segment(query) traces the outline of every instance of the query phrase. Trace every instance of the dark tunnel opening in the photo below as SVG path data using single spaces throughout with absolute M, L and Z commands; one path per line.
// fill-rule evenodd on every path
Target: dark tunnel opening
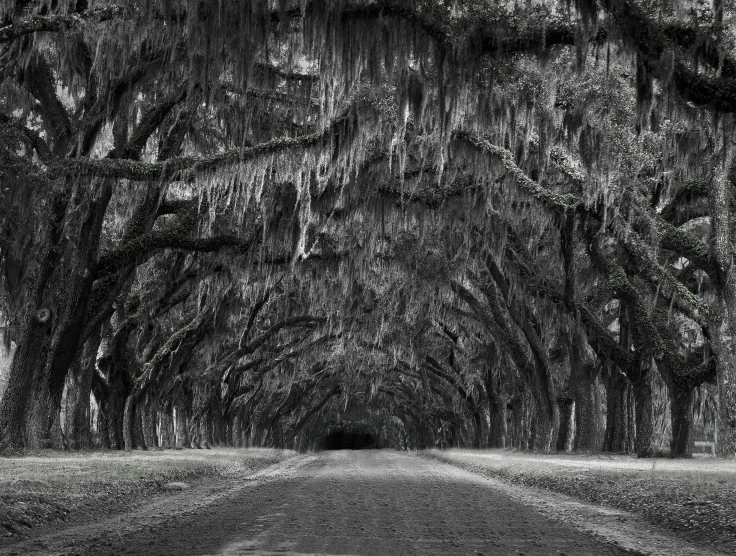
M 339 430 L 330 433 L 325 438 L 323 444 L 323 450 L 358 450 L 374 448 L 378 448 L 378 443 L 372 434 L 361 432 L 354 432 Z

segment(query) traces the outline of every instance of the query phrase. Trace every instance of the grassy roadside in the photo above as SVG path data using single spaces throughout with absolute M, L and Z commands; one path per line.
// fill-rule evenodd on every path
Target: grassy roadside
M 296 454 L 290 450 L 216 448 L 209 450 L 184 450 L 117 452 L 81 452 L 77 453 L 46 451 L 20 457 L 0 458 L 0 546 L 6 542 L 23 538 L 39 527 L 65 521 L 89 520 L 89 515 L 107 515 L 126 510 L 145 498 L 162 495 L 169 490 L 183 489 L 204 479 L 246 476 Z
M 674 460 L 659 459 L 641 460 L 626 456 L 526 454 L 507 450 L 431 450 L 425 455 L 483 475 L 490 476 L 518 485 L 540 488 L 567 495 L 593 503 L 611 506 L 640 515 L 650 522 L 669 530 L 691 542 L 736 554 L 736 462 L 712 459 Z

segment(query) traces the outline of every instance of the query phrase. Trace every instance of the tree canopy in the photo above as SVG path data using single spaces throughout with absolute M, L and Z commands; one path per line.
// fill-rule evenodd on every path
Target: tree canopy
M 43 446 L 89 447 L 91 406 L 97 413 L 96 436 L 103 445 L 122 448 L 229 441 L 308 448 L 336 429 L 374 432 L 386 446 L 419 447 L 450 444 L 624 450 L 630 437 L 639 456 L 652 455 L 656 412 L 670 415 L 673 455 L 692 453 L 694 398 L 713 404 L 719 454 L 736 453 L 736 281 L 733 276 L 736 169 L 733 162 L 736 101 L 736 8 L 731 1 L 581 0 L 576 2 L 480 0 L 22 1 L 0 3 L 0 312 L 6 344 L 16 347 L 0 409 L 0 451 Z M 653 380 L 666 385 L 667 411 L 654 409 Z

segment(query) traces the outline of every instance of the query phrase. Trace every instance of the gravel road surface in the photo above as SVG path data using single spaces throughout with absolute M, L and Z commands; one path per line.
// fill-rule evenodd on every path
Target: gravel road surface
M 193 555 L 216 554 L 235 555 L 306 554 L 319 555 L 378 554 L 415 555 L 448 554 L 605 555 L 624 554 L 622 550 L 541 513 L 530 506 L 514 500 L 483 477 L 441 462 L 390 451 L 332 451 L 292 458 L 249 477 L 200 485 L 151 501 L 133 511 L 113 516 L 90 516 L 90 523 L 49 532 L 16 545 L 0 548 L 0 554 L 97 554 Z

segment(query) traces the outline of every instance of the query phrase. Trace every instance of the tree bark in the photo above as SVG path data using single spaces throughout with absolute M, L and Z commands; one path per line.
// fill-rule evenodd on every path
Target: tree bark
M 687 388 L 674 387 L 668 387 L 670 402 L 672 433 L 671 447 L 671 457 L 693 457 L 694 439 L 692 433 L 692 390 Z
M 234 447 L 241 447 L 242 437 L 242 418 L 239 413 L 231 416 L 230 439 L 230 445 Z
M 560 416 L 560 424 L 556 444 L 556 452 L 563 452 L 567 450 L 572 430 L 571 424 L 573 413 L 573 401 L 569 399 L 562 399 L 558 401 Z
M 607 408 L 605 436 L 602 449 L 607 452 L 618 453 L 627 451 L 627 426 L 628 422 L 627 407 L 627 390 L 628 382 L 624 374 L 619 371 L 614 365 L 609 364 L 606 380 L 606 400 Z
M 38 346 L 46 345 L 46 338 L 51 332 L 50 323 L 44 324 L 37 322 L 29 309 L 27 313 L 9 375 L 8 384 L 3 397 L 0 401 L 0 452 L 16 453 L 22 451 L 26 443 L 26 412 L 31 395 L 31 391 L 34 380 L 34 366 L 43 364 L 44 354 L 39 351 Z
M 575 401 L 575 419 L 576 427 L 574 445 L 575 450 L 584 451 L 593 451 L 598 449 L 598 438 L 599 424 L 598 409 L 595 396 L 595 366 L 591 364 L 578 367 L 571 379 L 573 386 L 573 394 Z
M 736 455 L 736 277 L 734 271 L 733 244 L 731 240 L 731 223 L 732 219 L 730 206 L 732 183 L 730 172 L 733 164 L 734 150 L 731 137 L 731 131 L 725 123 L 720 123 L 727 128 L 723 132 L 724 140 L 722 160 L 716 160 L 716 171 L 709 192 L 711 219 L 710 241 L 711 255 L 716 267 L 716 281 L 717 305 L 712 312 L 710 325 L 711 333 L 711 344 L 717 363 L 717 376 L 719 400 L 717 455 L 728 457 Z
M 135 441 L 135 415 L 136 409 L 135 394 L 130 394 L 125 400 L 123 416 L 123 447 L 127 452 L 136 448 Z
M 159 447 L 159 441 L 157 431 L 157 411 L 154 403 L 150 398 L 142 405 L 141 410 L 142 434 L 144 442 L 146 447 L 151 449 Z
M 42 239 L 37 262 L 39 270 L 28 282 L 21 298 L 29 300 L 24 309 L 25 317 L 22 326 L 6 392 L 0 405 L 0 451 L 18 452 L 26 446 L 34 448 L 49 446 L 60 430 L 59 416 L 61 399 L 68 371 L 77 354 L 94 281 L 93 271 L 98 253 L 100 235 L 106 209 L 112 194 L 112 183 L 106 180 L 95 186 L 74 184 L 69 180 L 50 202 L 49 214 L 44 216 L 46 229 L 41 232 Z
M 190 448 L 189 425 L 189 409 L 187 405 L 183 404 L 176 404 L 176 411 L 175 419 L 176 441 L 175 446 L 177 449 Z
M 160 448 L 171 448 L 175 447 L 175 433 L 174 420 L 172 410 L 171 406 L 163 408 L 160 414 Z
M 65 434 L 68 447 L 72 449 L 89 449 L 92 442 L 90 416 L 90 399 L 97 355 L 101 339 L 100 331 L 98 329 L 85 343 L 80 355 L 70 369 L 67 382 L 67 404 Z
M 489 446 L 499 448 L 506 448 L 508 441 L 507 418 L 507 404 L 502 400 L 495 396 L 490 403 L 490 412 L 491 410 L 490 421 Z
M 110 444 L 111 448 L 121 450 L 125 449 L 124 430 L 125 402 L 128 397 L 129 388 L 127 382 L 127 377 L 122 376 L 122 372 L 116 371 L 111 380 L 107 399 L 106 403 L 108 428 L 110 435 Z
M 600 422 L 598 408 L 595 395 L 595 380 L 597 372 L 594 362 L 588 358 L 584 351 L 587 341 L 576 327 L 575 332 L 571 337 L 572 344 L 569 350 L 570 355 L 571 373 L 570 380 L 574 402 L 575 420 L 574 447 L 575 451 L 596 451 L 599 447 L 599 441 L 598 436 L 600 428 Z
M 488 446 L 498 448 L 505 448 L 507 443 L 507 425 L 506 402 L 501 398 L 490 364 L 486 370 L 484 384 L 489 407 L 489 416 L 490 420 Z
M 633 386 L 629 383 L 626 388 L 626 411 L 627 415 L 626 444 L 626 451 L 629 453 L 635 453 L 636 434 L 635 411 L 635 404 Z
M 646 458 L 653 456 L 653 440 L 654 430 L 652 388 L 651 383 L 651 377 L 648 369 L 641 371 L 641 376 L 636 380 L 632 382 L 635 404 L 635 419 L 636 429 L 635 446 L 634 446 L 637 457 Z
M 190 411 L 189 426 L 189 431 L 190 445 L 192 448 L 201 449 L 202 447 L 202 416 L 200 415 L 196 417 L 192 416 Z

